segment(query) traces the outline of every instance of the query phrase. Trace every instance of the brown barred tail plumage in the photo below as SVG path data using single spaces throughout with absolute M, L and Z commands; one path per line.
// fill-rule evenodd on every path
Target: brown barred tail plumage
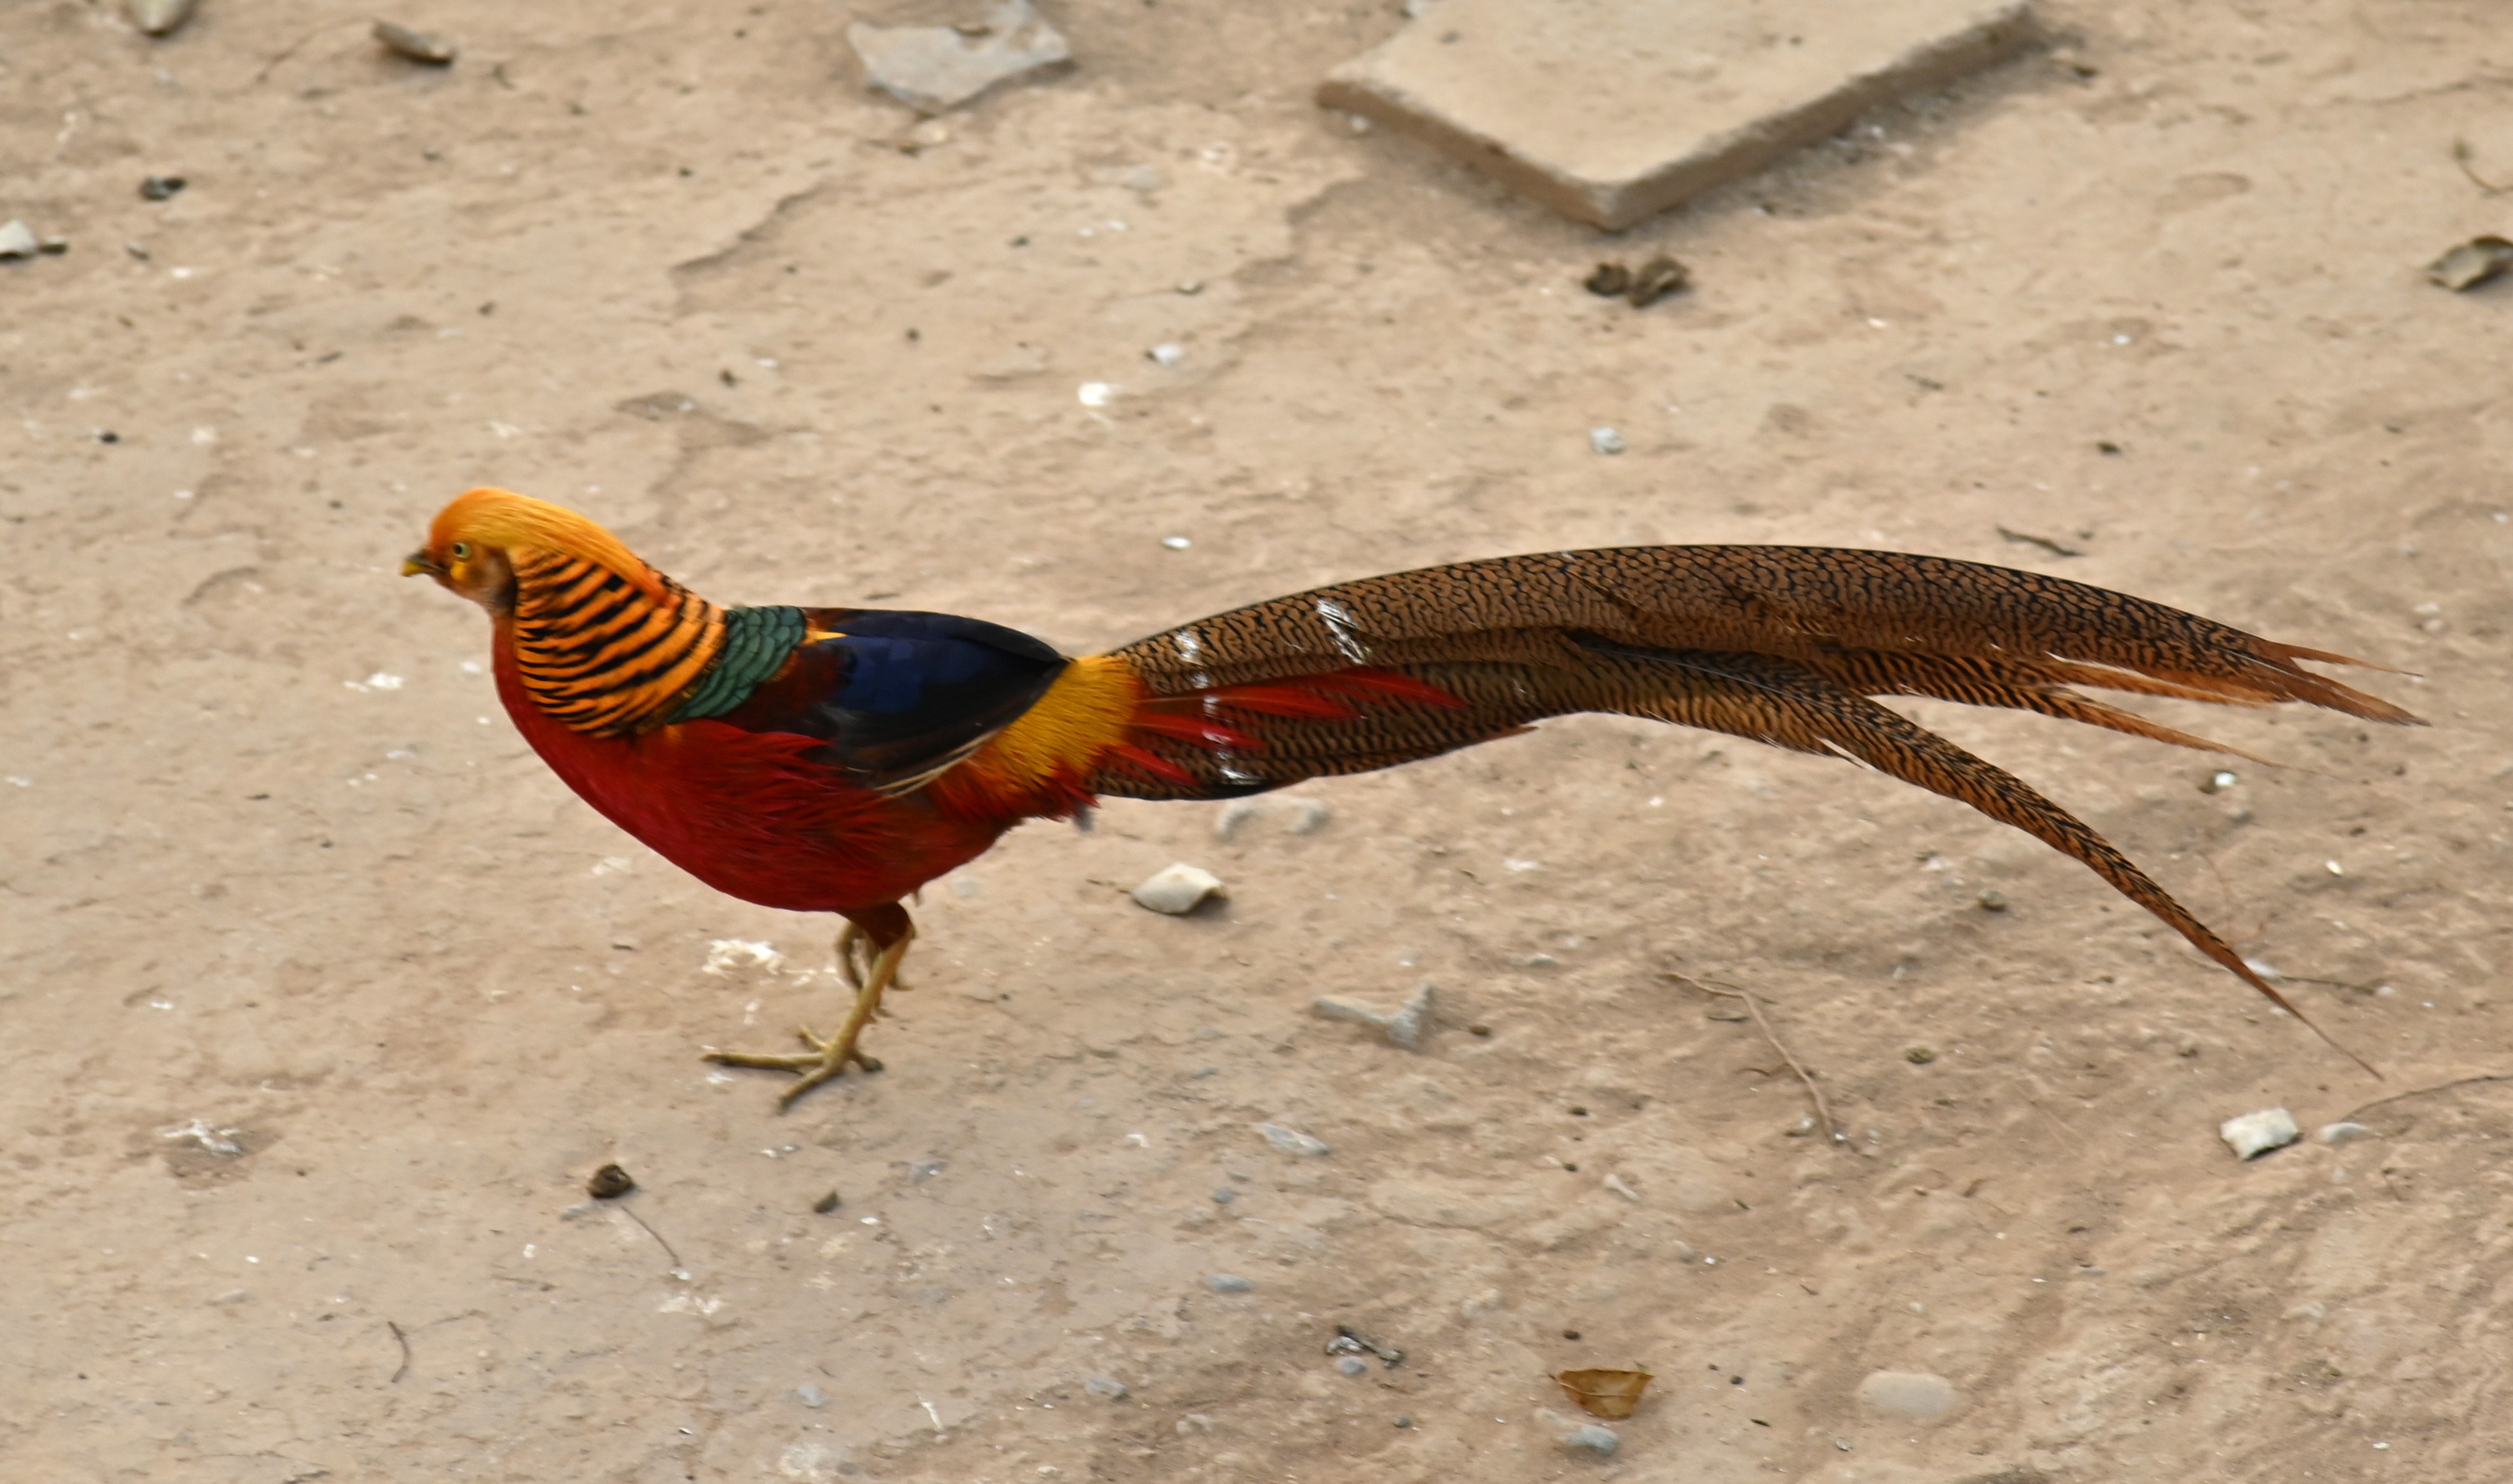
M 1415 649 L 1498 632 L 1576 628 L 1667 648 L 1742 651 L 1808 660 L 1836 651 L 1994 659 L 2054 667 L 2067 681 L 2235 702 L 2307 702 L 2370 719 L 2408 724 L 2416 719 L 2387 702 L 2297 667 L 2296 661 L 2362 664 L 2343 657 L 2276 643 L 2164 605 L 2047 575 L 1924 555 L 1838 548 L 1707 545 L 1610 548 L 1534 554 L 1462 563 L 1346 582 L 1248 606 L 1153 636 L 1119 651 L 1160 695 L 1370 663 L 1391 646 Z
M 2185 746 L 2235 750 L 2079 695 L 2071 685 L 2247 706 L 2300 701 L 2388 724 L 2423 724 L 2401 708 L 2298 666 L 2364 662 L 2271 641 L 2158 603 L 2039 574 L 1928 556 L 1811 547 L 1668 546 L 1556 552 L 1456 564 L 1346 582 L 1248 606 L 1154 635 L 1116 652 L 1147 688 L 1146 723 L 1091 782 L 1098 793 L 1150 798 L 1219 798 L 1416 760 L 1519 731 L 1541 718 L 1585 710 L 1643 716 L 1851 758 L 2013 824 L 2078 861 L 2286 1011 L 2301 1016 L 2231 948 L 2091 827 L 2014 777 L 1866 698 L 1901 694 L 2037 712 Z M 1319 687 L 1320 704 L 1303 709 L 1282 700 L 1304 685 Z

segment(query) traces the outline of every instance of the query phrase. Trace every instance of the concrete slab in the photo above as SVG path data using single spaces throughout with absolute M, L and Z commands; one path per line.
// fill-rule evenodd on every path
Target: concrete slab
M 1430 0 L 1406 28 L 1384 44 L 1336 70 L 1317 92 L 1320 104 L 1366 116 L 1422 140 L 1577 220 L 1616 229 L 1749 173 L 1793 148 L 1824 138 L 1869 107 L 1949 83 L 2013 53 L 2032 35 L 2023 0 Z

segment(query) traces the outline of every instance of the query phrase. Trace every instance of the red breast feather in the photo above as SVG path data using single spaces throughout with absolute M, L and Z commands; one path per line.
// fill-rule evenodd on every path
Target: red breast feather
M 497 645 L 499 693 L 520 731 L 562 781 L 611 821 L 711 887 L 761 905 L 801 911 L 859 909 L 893 902 L 984 852 L 1005 828 L 945 812 L 921 794 L 889 797 L 849 784 L 820 757 L 826 744 L 815 738 L 743 729 L 714 721 L 684 722 L 631 737 L 597 737 L 572 730 L 538 707 L 521 686 L 508 643 Z

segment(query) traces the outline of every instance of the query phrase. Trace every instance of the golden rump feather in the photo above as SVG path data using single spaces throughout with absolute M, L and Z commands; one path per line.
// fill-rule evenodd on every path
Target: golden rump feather
M 2295 701 L 2388 724 L 2419 724 L 2409 712 L 2300 666 L 2365 662 L 2272 641 L 2167 606 L 2049 576 L 1930 556 L 1804 546 L 1664 546 L 1555 552 L 1462 563 L 1340 583 L 1244 607 L 1077 660 L 1007 627 L 944 614 L 833 608 L 718 608 L 656 572 L 590 520 L 506 491 L 479 490 L 449 504 L 405 571 L 426 575 L 490 611 L 500 695 L 520 730 L 561 777 L 604 814 L 707 883 L 753 902 L 844 915 L 840 957 L 858 990 L 844 1025 L 801 1054 L 710 1053 L 719 1062 L 802 1072 L 786 1100 L 868 1058 L 856 1045 L 914 936 L 902 899 L 984 851 L 1020 820 L 1071 816 L 1101 796 L 1215 800 L 1426 758 L 1583 710 L 1646 717 L 1855 761 L 2013 824 L 2076 860 L 2285 1010 L 2302 1017 L 2234 950 L 2090 826 L 2023 782 L 1872 700 L 1897 694 L 2030 711 L 2188 747 L 2218 745 L 2091 698 L 2076 687 L 2257 707 Z

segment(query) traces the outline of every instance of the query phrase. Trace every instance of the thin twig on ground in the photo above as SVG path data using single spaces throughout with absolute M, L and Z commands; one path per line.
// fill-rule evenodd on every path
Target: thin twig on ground
M 2455 163 L 2464 175 L 2487 195 L 2492 196 L 2513 192 L 2513 184 L 2495 184 L 2479 176 L 2473 165 L 2474 150 L 2465 139 L 2454 139 L 2452 152 Z
M 412 1348 L 406 1334 L 395 1321 L 386 1320 L 387 1328 L 399 1346 L 400 1362 L 387 1384 L 397 1384 L 407 1376 L 413 1362 Z
M 1705 983 L 1676 971 L 1660 971 L 1664 979 L 1714 996 L 1737 998 L 1742 1001 L 1765 1037 L 1807 1090 L 1830 1140 L 1837 1145 L 1847 1145 L 1848 1142 L 1814 1077 L 1782 1042 L 1765 1015 L 1757 996 L 1741 987 Z
M 2065 557 L 2076 557 L 2084 555 L 2083 550 L 2049 538 L 2009 529 L 2002 525 L 1994 527 L 2000 537 L 2012 542 L 2035 546 L 2056 556 Z
M 2362 1105 L 2346 1114 L 2340 1121 L 2357 1122 L 2362 1115 L 2377 1108 L 2411 1099 L 2426 1096 L 2474 1085 L 2513 1081 L 2513 1073 L 2470 1076 L 2425 1088 L 2417 1089 L 2389 1096 Z
M 274 70 L 316 37 L 330 31 L 348 25 L 370 23 L 361 16 L 318 25 L 305 33 L 269 59 L 257 73 L 253 81 L 257 86 L 266 81 Z
M 675 1272 L 682 1270 L 684 1265 L 671 1245 L 650 1224 L 625 1204 L 617 1204 L 614 1208 L 634 1222 L 658 1243 L 665 1252 Z

